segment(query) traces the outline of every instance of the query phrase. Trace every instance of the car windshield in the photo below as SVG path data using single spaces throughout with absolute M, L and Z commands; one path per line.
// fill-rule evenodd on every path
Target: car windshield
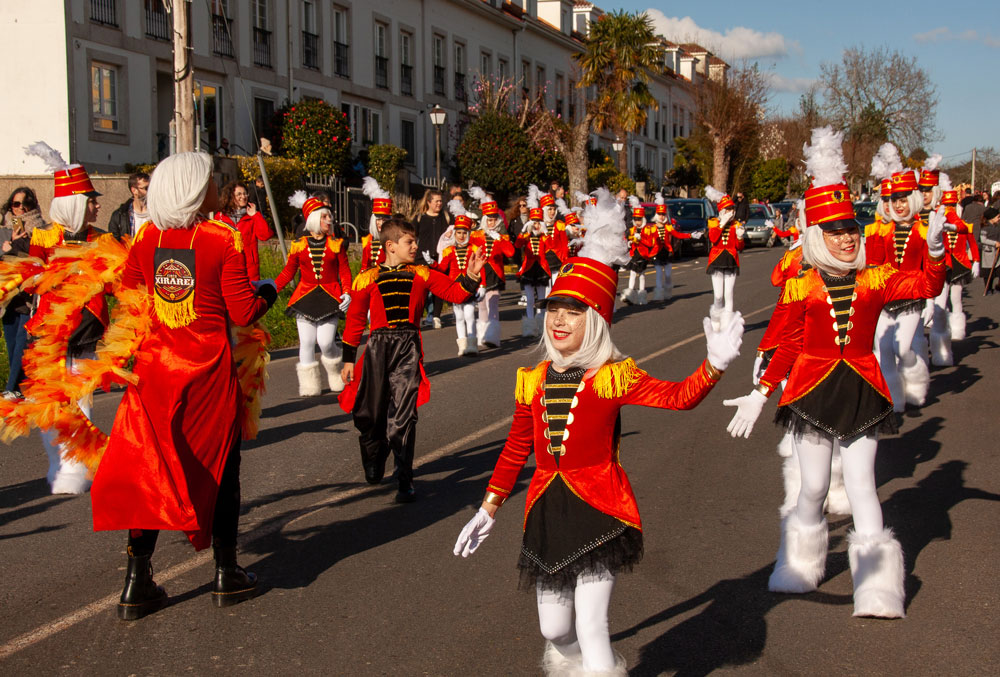
M 854 207 L 855 207 L 856 216 L 865 218 L 874 217 L 875 215 L 875 203 L 869 202 L 862 203 L 855 203 Z
M 750 206 L 749 214 L 751 219 L 755 219 L 764 220 L 769 218 L 769 214 L 764 206 L 759 204 L 755 204 Z
M 671 204 L 671 213 L 675 218 L 686 219 L 700 219 L 705 217 L 703 202 L 680 202 Z

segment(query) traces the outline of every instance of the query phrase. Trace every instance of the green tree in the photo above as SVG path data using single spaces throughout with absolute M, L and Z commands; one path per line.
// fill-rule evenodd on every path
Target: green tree
M 703 130 L 698 130 L 690 137 L 678 137 L 674 139 L 677 149 L 674 159 L 674 167 L 667 172 L 668 181 L 674 185 L 688 190 L 701 188 L 708 183 L 712 166 L 712 153 L 710 141 Z
M 594 127 L 597 131 L 610 130 L 623 140 L 646 124 L 649 109 L 659 107 L 648 86 L 651 74 L 660 72 L 663 64 L 661 42 L 655 34 L 652 21 L 646 14 L 630 13 L 619 10 L 601 16 L 590 24 L 590 31 L 584 45 L 584 51 L 573 56 L 581 70 L 580 88 L 594 87 L 597 97 L 587 105 Z M 621 170 L 628 172 L 628 149 L 623 148 L 618 159 Z
M 299 160 L 307 173 L 328 175 L 339 173 L 347 164 L 350 158 L 350 132 L 345 115 L 324 101 L 317 99 L 303 99 L 292 106 L 286 111 L 282 128 L 282 147 L 285 155 Z
M 776 202 L 781 200 L 785 197 L 789 179 L 789 170 L 787 161 L 782 158 L 775 158 L 761 162 L 752 175 L 751 194 L 755 199 Z
M 368 172 L 378 183 L 381 188 L 391 194 L 396 192 L 397 177 L 400 169 L 407 156 L 406 150 L 391 144 L 369 145 L 369 161 Z
M 461 179 L 465 181 L 471 181 L 492 191 L 500 200 L 524 191 L 529 183 L 538 183 L 546 177 L 541 176 L 542 164 L 538 154 L 528 135 L 513 116 L 500 112 L 488 111 L 470 123 L 461 139 L 457 151 L 457 158 Z

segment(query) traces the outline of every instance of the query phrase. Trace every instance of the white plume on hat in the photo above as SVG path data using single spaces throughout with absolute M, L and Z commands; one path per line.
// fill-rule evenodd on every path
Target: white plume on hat
M 556 198 L 555 203 L 556 207 L 559 214 L 564 216 L 570 213 L 570 210 L 567 204 L 563 198 Z
M 948 174 L 943 171 L 939 173 L 939 186 L 942 191 L 949 191 L 953 190 L 953 187 L 950 178 Z
M 803 145 L 803 152 L 805 160 L 807 174 L 813 177 L 813 186 L 824 186 L 842 183 L 847 166 L 843 158 L 842 150 L 843 132 L 839 131 L 835 132 L 831 126 L 827 126 L 813 129 L 811 143 Z
M 598 188 L 596 191 L 597 205 L 589 204 L 584 208 L 582 216 L 583 226 L 586 230 L 579 256 L 596 260 L 609 266 L 626 264 L 630 261 L 628 244 L 625 239 L 625 211 L 623 206 L 618 204 L 606 188 Z
M 362 191 L 368 197 L 373 200 L 377 198 L 384 199 L 388 199 L 391 197 L 388 192 L 381 189 L 376 179 L 370 176 L 366 176 L 363 180 Z
M 575 198 L 581 205 L 585 205 L 589 203 L 591 199 L 591 195 L 578 191 L 575 194 Z
M 722 192 L 710 185 L 706 185 L 704 191 L 706 197 L 713 202 L 719 202 L 724 196 L 725 198 L 725 193 Z
M 474 185 L 469 187 L 468 191 L 471 198 L 481 204 L 485 201 L 489 202 L 490 201 L 486 192 L 483 188 L 479 186 Z
M 938 154 L 933 154 L 925 160 L 922 170 L 931 171 L 937 170 L 939 166 L 942 159 L 942 155 Z
M 308 198 L 307 193 L 303 190 L 296 190 L 288 199 L 289 205 L 297 209 L 301 209 Z
M 449 213 L 456 217 L 464 215 L 467 215 L 467 211 L 462 201 L 457 198 L 454 198 L 448 202 L 447 206 Z
M 642 207 L 640 201 L 638 197 L 634 195 L 629 195 L 628 199 L 630 207 L 634 209 Z
M 24 148 L 24 152 L 28 155 L 38 156 L 46 165 L 47 171 L 54 173 L 71 167 L 64 159 L 59 151 L 55 150 L 43 141 L 38 141 Z
M 903 166 L 898 151 L 895 145 L 887 142 L 882 145 L 872 160 L 871 171 L 871 175 L 879 180 L 891 178 L 892 174 L 903 171 Z
M 541 193 L 538 187 L 530 183 L 528 191 L 527 202 L 529 209 L 534 209 L 539 207 L 539 204 Z
M 661 205 L 665 204 L 665 199 L 662 193 L 663 192 L 657 192 L 656 191 L 654 200 L 656 205 Z

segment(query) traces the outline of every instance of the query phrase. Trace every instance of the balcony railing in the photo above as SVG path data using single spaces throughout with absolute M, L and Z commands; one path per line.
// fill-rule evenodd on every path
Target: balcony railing
M 445 68 L 442 66 L 434 66 L 434 72 L 433 76 L 434 80 L 434 93 L 437 95 L 444 96 L 446 95 L 445 72 Z
M 375 86 L 382 89 L 388 89 L 388 57 L 376 56 L 375 59 Z
M 145 13 L 145 33 L 147 37 L 151 37 L 156 39 L 167 40 L 171 40 L 171 21 L 169 16 L 165 11 L 159 10 L 150 10 L 148 4 Z
M 400 79 L 400 88 L 401 94 L 408 96 L 413 96 L 413 68 L 411 65 L 401 64 Z
M 228 19 L 221 15 L 213 15 L 212 20 L 212 29 L 213 53 L 217 55 L 231 58 L 235 56 L 231 36 L 231 30 L 232 20 Z
M 302 33 L 302 59 L 304 68 L 319 70 L 319 64 L 320 60 L 319 53 L 319 35 L 304 31 Z
M 271 43 L 271 39 L 272 33 L 268 30 L 255 27 L 253 30 L 253 57 L 255 65 L 266 68 L 272 68 Z
M 465 86 L 465 74 L 456 72 L 454 75 L 454 99 L 461 101 L 465 101 L 467 97 Z
M 349 65 L 349 45 L 339 42 L 334 42 L 334 71 L 335 75 L 346 78 L 350 78 Z
M 109 26 L 118 26 L 116 6 L 116 0 L 90 0 L 90 18 L 93 22 Z

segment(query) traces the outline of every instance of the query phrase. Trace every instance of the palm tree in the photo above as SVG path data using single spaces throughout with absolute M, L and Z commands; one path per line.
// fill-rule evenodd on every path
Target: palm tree
M 590 24 L 590 28 L 583 52 L 573 55 L 582 72 L 578 87 L 594 87 L 597 96 L 587 105 L 596 131 L 609 130 L 622 139 L 646 125 L 649 108 L 655 109 L 659 106 L 647 87 L 651 74 L 662 70 L 662 44 L 655 34 L 652 21 L 646 14 L 630 13 L 619 10 L 602 16 Z M 623 172 L 628 173 L 628 150 L 626 144 L 619 153 L 619 166 Z

